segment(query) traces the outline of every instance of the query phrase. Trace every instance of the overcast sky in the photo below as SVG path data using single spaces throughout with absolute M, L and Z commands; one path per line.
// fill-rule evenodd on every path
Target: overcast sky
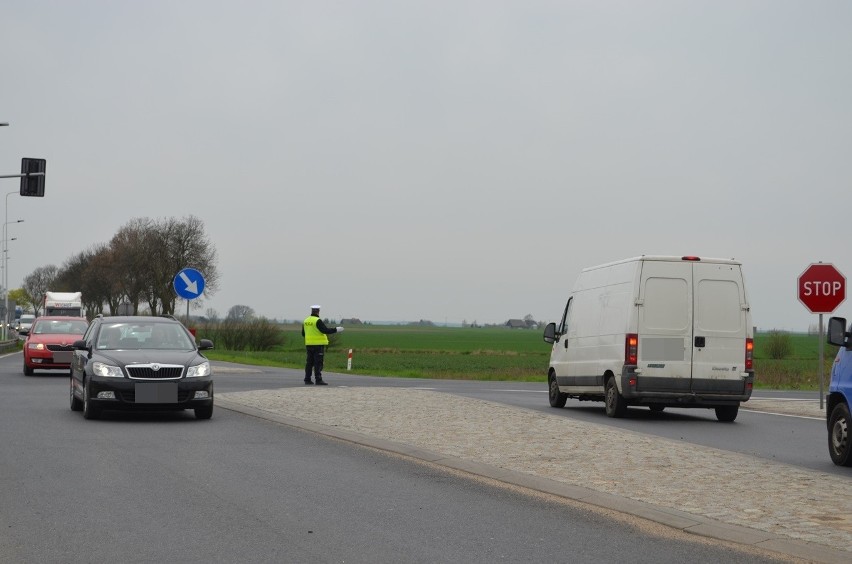
M 134 217 L 199 217 L 217 250 L 221 289 L 202 303 L 223 315 L 237 303 L 270 318 L 302 319 L 312 303 L 323 304 L 323 316 L 374 320 L 497 323 L 531 314 L 539 321 L 557 320 L 581 268 L 643 254 L 699 255 L 742 260 L 756 326 L 804 330 L 819 319 L 797 301 L 796 278 L 813 261 L 831 262 L 852 278 L 849 217 L 852 208 L 852 3 L 845 1 L 510 1 L 506 0 L 350 1 L 5 1 L 0 9 L 0 123 L 0 174 L 19 173 L 21 157 L 47 158 L 46 197 L 18 197 L 18 180 L 5 180 L 10 225 L 9 286 L 15 288 L 37 267 L 56 264 L 111 237 Z M 852 297 L 835 312 L 852 319 Z

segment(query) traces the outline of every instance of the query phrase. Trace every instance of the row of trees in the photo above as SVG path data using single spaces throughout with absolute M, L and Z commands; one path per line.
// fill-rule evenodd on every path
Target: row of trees
M 177 296 L 173 288 L 174 277 L 183 268 L 192 267 L 205 274 L 204 296 L 213 295 L 218 288 L 219 278 L 216 263 L 216 249 L 205 233 L 203 222 L 193 215 L 182 219 L 168 218 L 154 220 L 147 218 L 135 218 L 119 230 L 108 243 L 98 244 L 70 258 L 59 268 L 54 265 L 42 266 L 25 277 L 20 291 L 9 292 L 24 306 L 29 305 L 35 314 L 39 314 L 43 304 L 43 297 L 46 291 L 82 292 L 84 306 L 90 316 L 107 312 L 118 312 L 121 304 L 126 303 L 134 315 L 146 310 L 152 314 L 174 314 Z M 199 300 L 194 300 L 194 307 L 203 307 Z

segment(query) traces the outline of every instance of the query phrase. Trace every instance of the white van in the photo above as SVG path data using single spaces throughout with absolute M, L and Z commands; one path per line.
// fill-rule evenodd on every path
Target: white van
M 35 315 L 29 314 L 22 314 L 18 320 L 15 327 L 16 332 L 20 335 L 28 335 L 32 325 L 35 320 Z
M 713 408 L 719 421 L 735 421 L 740 403 L 750 399 L 754 380 L 753 359 L 753 329 L 740 263 L 733 260 L 694 257 L 642 256 L 585 269 L 581 273 L 570 296 L 559 324 L 551 323 L 545 328 L 544 341 L 553 344 L 548 375 L 550 406 L 563 408 L 568 398 L 605 402 L 606 414 L 611 417 L 623 417 L 628 405 L 642 405 L 659 412 L 666 407 L 690 407 Z

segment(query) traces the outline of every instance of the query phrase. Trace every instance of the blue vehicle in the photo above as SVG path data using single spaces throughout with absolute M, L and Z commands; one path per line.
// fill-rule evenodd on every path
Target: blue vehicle
M 834 463 L 840 466 L 852 466 L 852 444 L 850 408 L 852 404 L 852 345 L 845 318 L 833 317 L 828 320 L 828 343 L 840 347 L 832 367 L 826 407 L 829 452 Z

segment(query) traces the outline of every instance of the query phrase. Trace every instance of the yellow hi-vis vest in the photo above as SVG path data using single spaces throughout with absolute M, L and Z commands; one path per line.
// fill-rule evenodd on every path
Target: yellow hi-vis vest
M 303 325 L 305 336 L 305 345 L 328 345 L 329 341 L 327 335 L 323 333 L 317 328 L 316 323 L 320 318 L 316 316 L 309 316 L 304 320 Z

